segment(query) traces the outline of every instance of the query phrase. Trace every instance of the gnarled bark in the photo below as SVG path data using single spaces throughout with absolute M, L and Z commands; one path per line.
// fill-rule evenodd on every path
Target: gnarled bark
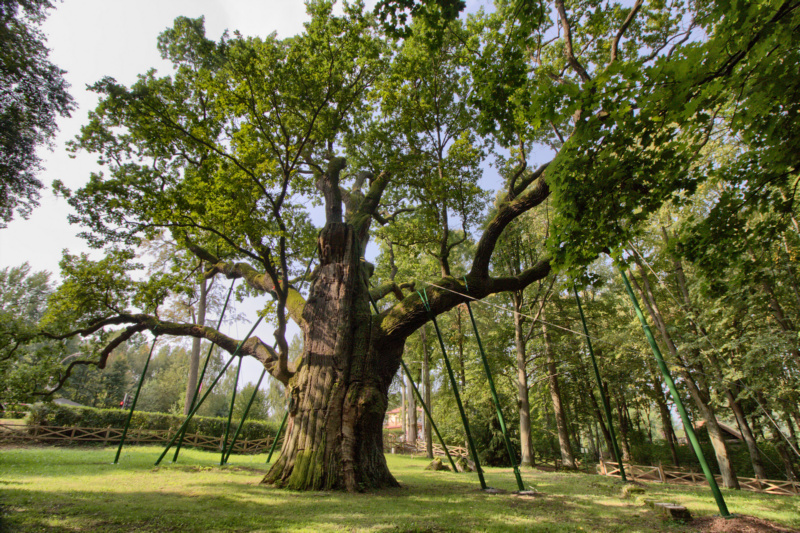
M 290 414 L 281 455 L 265 477 L 264 482 L 299 490 L 346 489 L 351 491 L 398 485 L 389 471 L 383 455 L 382 425 L 387 405 L 388 389 L 402 353 L 402 344 L 386 344 L 378 323 L 371 315 L 361 262 L 361 247 L 351 226 L 344 223 L 329 223 L 320 235 L 321 265 L 303 312 L 305 341 L 303 358 L 295 375 L 288 384 Z

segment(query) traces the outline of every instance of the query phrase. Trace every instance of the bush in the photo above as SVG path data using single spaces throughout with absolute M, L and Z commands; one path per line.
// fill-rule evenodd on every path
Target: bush
M 56 426 L 90 428 L 123 428 L 129 411 L 118 409 L 99 409 L 87 407 L 66 406 L 49 403 L 37 403 L 31 407 L 26 422 L 28 426 Z M 161 413 L 141 412 L 134 412 L 130 425 L 130 429 L 155 430 L 177 430 L 186 417 Z M 187 433 L 197 433 L 211 437 L 220 437 L 224 435 L 227 418 L 194 416 L 188 426 Z M 241 430 L 239 438 L 252 440 L 273 437 L 277 434 L 278 425 L 272 422 L 247 420 Z M 232 421 L 231 436 L 238 422 Z
M 0 410 L 0 418 L 9 419 L 22 419 L 26 417 L 28 413 L 28 409 L 27 404 L 12 404 L 4 406 L 4 410 Z

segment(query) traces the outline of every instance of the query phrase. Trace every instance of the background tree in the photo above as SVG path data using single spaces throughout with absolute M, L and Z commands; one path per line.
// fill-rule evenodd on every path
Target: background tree
M 54 289 L 50 279 L 50 273 L 45 271 L 32 272 L 28 263 L 15 267 L 10 267 L 0 270 L 0 403 L 32 402 L 38 398 L 36 394 L 46 389 L 51 377 L 58 374 L 62 359 L 77 351 L 79 342 L 57 342 L 42 338 L 37 334 L 41 329 L 41 320 L 46 311 L 48 298 Z
M 36 152 L 37 148 L 48 144 L 56 132 L 56 116 L 68 116 L 74 108 L 74 101 L 67 91 L 68 86 L 63 76 L 64 72 L 48 61 L 48 50 L 39 27 L 53 5 L 50 0 L 1 0 L 0 5 L 0 229 L 12 220 L 15 211 L 25 219 L 38 202 L 39 192 L 43 185 L 36 175 L 40 167 L 40 159 Z

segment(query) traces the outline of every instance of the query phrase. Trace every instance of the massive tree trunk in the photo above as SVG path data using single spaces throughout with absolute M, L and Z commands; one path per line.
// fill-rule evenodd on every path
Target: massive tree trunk
M 329 223 L 320 235 L 321 264 L 304 309 L 305 339 L 302 363 L 288 385 L 290 414 L 281 455 L 265 477 L 264 482 L 299 490 L 346 489 L 350 491 L 398 485 L 387 467 L 383 452 L 382 424 L 387 406 L 388 389 L 402 353 L 403 343 L 387 344 L 370 311 L 361 258 L 361 247 L 351 226 L 343 223 Z M 388 354 L 388 361 L 395 361 L 394 368 L 385 368 Z

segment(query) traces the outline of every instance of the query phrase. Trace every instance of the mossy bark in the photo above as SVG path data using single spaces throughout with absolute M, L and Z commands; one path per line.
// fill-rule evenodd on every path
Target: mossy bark
M 262 482 L 298 490 L 327 490 L 344 489 L 352 491 L 398 485 L 389 471 L 383 453 L 382 425 L 387 405 L 388 389 L 401 357 L 403 343 L 388 344 L 370 310 L 361 247 L 352 227 L 345 223 L 329 223 L 320 235 L 321 265 L 303 311 L 305 326 L 305 350 L 300 366 L 288 385 L 290 413 L 281 454 Z

